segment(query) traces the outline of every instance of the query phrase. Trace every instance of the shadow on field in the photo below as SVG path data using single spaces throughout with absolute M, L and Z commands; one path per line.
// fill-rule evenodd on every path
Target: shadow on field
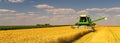
M 83 34 L 85 35 L 79 36 L 79 35 L 73 40 L 72 40 L 69 42 L 67 43 L 72 43 L 86 35 L 92 33 L 97 32 L 97 30 L 93 31 L 95 32 L 91 31 L 90 32 Z
M 69 41 L 63 38 L 61 38 L 59 39 L 59 43 L 71 43 L 79 39 L 83 36 L 92 32 L 90 31 L 88 32 L 87 32 L 81 35 L 81 33 L 80 33 L 76 35 L 75 36 L 73 39 L 69 40 Z M 95 30 L 94 32 L 96 32 Z
M 89 31 L 88 33 L 86 33 L 83 35 L 82 36 L 78 35 L 75 39 L 70 41 L 69 43 L 71 43 L 79 39 L 83 36 L 90 33 Z

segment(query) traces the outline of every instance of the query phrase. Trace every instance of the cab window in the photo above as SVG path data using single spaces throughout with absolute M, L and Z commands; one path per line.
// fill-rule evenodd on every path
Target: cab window
M 80 17 L 80 22 L 86 22 L 86 17 Z

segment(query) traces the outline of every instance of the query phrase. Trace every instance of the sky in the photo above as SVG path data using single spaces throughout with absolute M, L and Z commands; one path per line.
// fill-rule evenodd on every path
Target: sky
M 90 15 L 90 16 L 92 19 L 93 20 L 97 18 L 103 17 L 107 17 L 109 19 L 105 20 L 102 20 L 94 23 L 97 23 L 99 25 L 120 25 L 120 0 L 0 0 L 0 25 L 31 25 L 40 24 L 44 24 L 49 23 L 47 24 L 62 25 L 67 25 L 65 24 L 71 25 L 76 24 L 74 23 L 78 22 L 79 18 L 78 19 L 79 15 L 83 14 L 87 14 Z

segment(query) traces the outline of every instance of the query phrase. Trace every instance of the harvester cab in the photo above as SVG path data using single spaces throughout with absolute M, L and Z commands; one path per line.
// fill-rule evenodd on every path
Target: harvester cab
M 108 18 L 104 17 L 93 20 L 92 21 L 89 15 L 80 15 L 79 20 L 76 24 L 72 26 L 73 29 L 77 28 L 78 29 L 83 29 L 88 28 L 86 29 L 91 29 L 91 31 L 95 31 L 94 26 L 97 24 L 93 23 L 100 20 L 104 20 L 105 19 L 106 20 Z
M 90 17 L 88 16 L 90 15 L 80 15 L 80 19 L 79 20 L 78 25 L 90 25 L 91 21 Z

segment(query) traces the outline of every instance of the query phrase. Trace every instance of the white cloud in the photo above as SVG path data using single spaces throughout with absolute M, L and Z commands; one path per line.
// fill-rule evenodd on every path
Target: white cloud
M 90 12 L 94 12 L 98 11 L 96 12 L 105 11 L 107 9 L 105 8 L 88 8 L 77 12 L 77 14 L 88 14 Z
M 107 9 L 105 8 L 89 8 L 91 9 L 86 9 L 84 10 L 91 11 L 102 11 Z
M 108 19 L 107 20 L 98 22 L 98 24 L 105 25 L 115 25 L 113 26 L 117 25 L 116 26 L 118 25 L 119 27 L 120 23 L 120 18 L 119 20 L 120 17 L 116 17 L 115 15 L 109 15 Z
M 120 12 L 120 7 L 115 7 L 111 8 L 88 8 L 83 10 L 95 12 L 97 11 L 101 11 L 112 12 Z
M 120 15 L 116 15 L 116 16 L 120 16 Z
M 33 12 L 28 12 L 26 13 L 30 16 L 39 16 L 37 15 L 41 13 Z
M 117 25 L 119 25 L 120 23 L 118 22 L 120 22 L 119 18 L 120 15 L 118 15 L 120 14 L 116 15 L 112 14 L 112 16 L 108 16 L 111 15 L 109 12 L 118 12 L 119 10 L 119 8 L 89 8 L 78 11 L 73 10 L 75 9 L 67 8 L 54 8 L 54 7 L 51 9 L 45 9 L 48 8 L 47 6 L 44 10 L 45 10 L 50 14 L 55 14 L 51 16 L 42 15 L 40 12 L 39 14 L 35 12 L 30 12 L 22 13 L 18 13 L 14 10 L 6 9 L 0 9 L 0 25 L 4 24 L 8 25 L 6 24 L 20 24 L 18 25 L 25 24 L 37 24 L 44 23 L 59 24 L 72 24 L 73 22 L 73 24 L 77 22 L 78 22 L 79 17 L 78 19 L 74 18 L 77 17 L 81 14 L 87 14 L 92 12 L 93 13 L 89 16 L 93 16 L 90 18 L 94 18 L 95 19 L 100 17 L 107 16 L 108 18 L 109 19 L 105 21 L 103 20 L 99 22 L 97 22 L 97 24 L 101 24 L 102 25 L 103 24 L 108 25 L 112 25 L 112 24 Z M 74 14 L 72 15 L 63 15 L 65 14 Z M 108 11 L 106 12 L 104 12 L 104 11 Z M 1 13 L 5 12 L 4 13 L 4 14 Z M 101 11 L 102 11 L 103 11 L 102 13 Z M 115 17 L 113 17 L 114 15 Z M 119 16 L 117 17 L 115 16 Z M 111 24 L 109 24 L 110 22 Z M 97 11 L 99 12 L 96 12 Z
M 25 1 L 23 0 L 8 0 L 9 2 L 16 3 L 21 3 Z
M 35 12 L 28 12 L 26 13 L 16 13 L 15 15 L 17 20 L 18 19 L 23 19 L 24 18 L 29 19 L 30 18 L 32 20 L 31 18 L 35 18 L 41 16 Z
M 55 15 L 51 17 L 50 20 L 51 22 L 55 22 L 59 21 L 65 17 L 64 15 Z
M 98 11 L 96 12 L 105 11 L 107 9 L 105 8 L 88 8 L 77 12 L 77 14 L 89 14 L 89 12 L 94 12 Z
M 15 17 L 6 17 L 2 19 L 7 20 L 9 20 L 14 19 L 15 21 Z
M 42 9 L 46 9 L 53 8 L 55 7 L 45 4 L 39 4 L 35 6 L 34 7 Z
M 88 11 L 86 10 L 80 10 L 82 11 L 78 11 L 77 14 L 88 14 Z
M 69 8 L 59 8 L 57 9 L 49 9 L 45 10 L 49 13 L 54 14 L 73 14 L 77 12 L 73 9 Z
M 73 23 L 77 22 L 75 18 L 72 18 L 72 16 L 58 15 L 53 15 L 53 16 L 49 18 L 49 23 L 54 24 L 58 24 L 62 25 L 63 23 L 63 25 L 68 24 L 75 24 Z
M 37 19 L 48 19 L 50 17 L 46 16 L 41 16 L 39 17 L 35 18 Z
M 109 15 L 105 13 L 96 13 L 96 15 L 102 17 L 100 16 L 105 17 Z
M 40 12 L 38 15 L 36 12 L 30 12 L 26 13 L 11 13 L 7 14 L 9 13 L 0 14 L 0 25 L 23 25 L 27 24 L 25 25 L 34 24 L 38 24 L 36 23 L 40 24 L 38 23 L 44 23 L 48 22 L 49 19 L 48 16 L 40 16 Z M 11 14 L 12 14 L 12 15 L 11 16 Z M 47 20 L 47 18 L 48 18 L 48 19 Z
M 111 8 L 109 8 L 105 11 L 110 12 L 120 12 L 120 7 L 115 7 Z
M 4 9 L 0 9 L 0 13 L 13 13 L 17 11 L 14 10 Z
M 19 19 L 29 17 L 26 13 L 16 13 L 15 16 L 16 14 L 16 19 Z

